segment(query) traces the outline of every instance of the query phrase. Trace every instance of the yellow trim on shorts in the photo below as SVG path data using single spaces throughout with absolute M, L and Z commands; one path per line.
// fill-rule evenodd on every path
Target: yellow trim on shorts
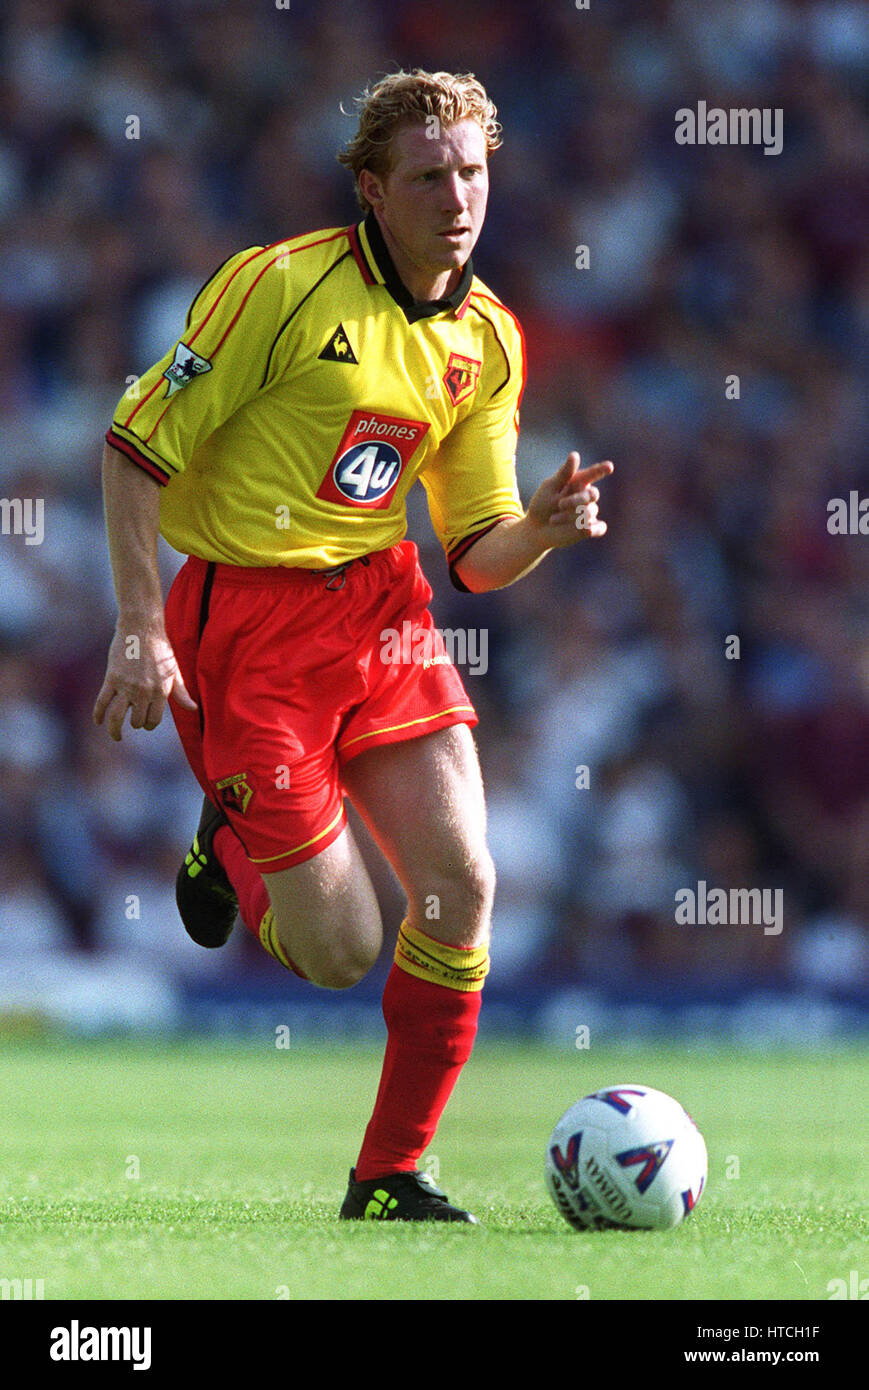
M 388 733 L 395 732 L 423 723 L 439 719 L 447 715 L 460 712 L 475 714 L 476 712 L 471 705 L 458 705 L 432 715 L 426 716 L 397 725 L 371 731 L 354 737 L 337 746 L 339 752 L 356 742 Z
M 310 847 L 329 833 L 339 822 L 344 814 L 343 804 L 339 811 L 327 827 L 309 840 L 295 847 L 284 851 L 276 855 L 259 858 L 249 856 L 252 862 L 258 864 L 264 864 L 288 857 Z

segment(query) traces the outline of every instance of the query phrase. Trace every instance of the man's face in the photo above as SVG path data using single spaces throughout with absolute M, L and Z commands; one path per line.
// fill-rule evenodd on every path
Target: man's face
M 446 276 L 451 281 L 469 258 L 483 226 L 488 194 L 488 177 L 485 136 L 476 121 L 468 119 L 430 134 L 427 125 L 411 125 L 398 130 L 391 143 L 392 166 L 388 174 L 380 178 L 365 169 L 360 177 L 360 186 L 375 212 L 399 273 L 417 297 L 441 297 Z M 437 286 L 438 293 L 429 295 L 423 287 L 426 280 Z

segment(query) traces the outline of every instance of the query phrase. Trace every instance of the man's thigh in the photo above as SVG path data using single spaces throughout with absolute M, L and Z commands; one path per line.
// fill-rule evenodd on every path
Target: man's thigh
M 467 724 L 458 724 L 415 739 L 384 745 L 359 755 L 343 765 L 341 775 L 344 787 L 408 895 L 410 923 L 435 938 L 459 946 L 479 945 L 488 938 L 495 875 L 486 843 L 486 816 L 483 784 L 473 736 Z

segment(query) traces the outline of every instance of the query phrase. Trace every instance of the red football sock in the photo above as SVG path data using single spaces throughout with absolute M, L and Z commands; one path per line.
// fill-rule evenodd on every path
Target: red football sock
M 247 929 L 258 939 L 260 924 L 270 905 L 270 899 L 261 874 L 248 857 L 239 839 L 228 825 L 223 825 L 214 833 L 213 844 L 216 856 L 228 876 L 238 898 L 240 914 Z
M 269 895 L 261 874 L 248 857 L 239 839 L 228 825 L 223 825 L 214 834 L 213 843 L 216 856 L 228 876 L 239 901 L 239 910 L 243 923 L 268 953 L 302 979 L 307 978 L 291 959 L 276 938 L 274 921 Z
M 477 1028 L 482 993 L 457 990 L 410 974 L 394 963 L 383 994 L 383 1011 L 389 1032 L 377 1099 L 356 1166 L 356 1179 L 360 1181 L 417 1168 L 419 1158 L 429 1144 L 461 1070 L 471 1053 Z

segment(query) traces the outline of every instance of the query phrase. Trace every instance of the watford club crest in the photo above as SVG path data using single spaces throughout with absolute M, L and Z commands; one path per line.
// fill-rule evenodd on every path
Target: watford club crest
M 253 794 L 253 790 L 247 779 L 248 773 L 242 773 L 220 780 L 215 784 L 222 804 L 226 810 L 244 814 Z
M 358 365 L 358 360 L 354 353 L 343 325 L 339 324 L 323 351 L 318 355 L 319 360 L 341 362 L 349 364 Z
M 481 370 L 481 362 L 452 352 L 449 359 L 443 381 L 454 407 L 472 395 L 476 388 Z

